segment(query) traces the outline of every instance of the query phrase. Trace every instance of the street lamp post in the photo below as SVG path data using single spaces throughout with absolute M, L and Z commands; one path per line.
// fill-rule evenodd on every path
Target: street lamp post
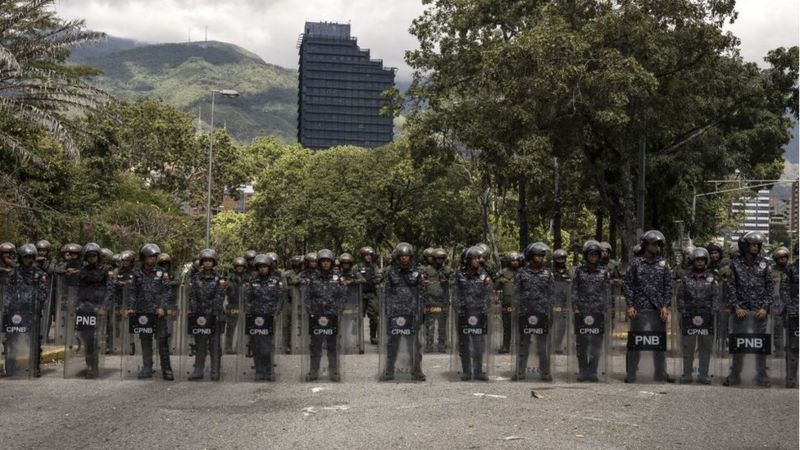
M 206 248 L 210 247 L 210 233 L 211 211 L 212 174 L 213 160 L 214 127 L 215 94 L 219 93 L 224 96 L 229 97 L 238 97 L 239 95 L 238 91 L 227 89 L 223 89 L 221 90 L 212 90 L 211 117 L 210 125 L 211 125 L 209 144 L 208 164 L 207 193 L 206 229 L 205 244 Z

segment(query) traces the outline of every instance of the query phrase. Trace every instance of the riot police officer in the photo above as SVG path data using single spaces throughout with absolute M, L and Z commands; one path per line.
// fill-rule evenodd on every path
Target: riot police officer
M 171 367 L 168 337 L 168 329 L 166 315 L 171 295 L 171 289 L 169 285 L 169 279 L 157 265 L 157 259 L 161 251 L 157 244 L 149 243 L 141 247 L 139 252 L 140 266 L 135 268 L 131 276 L 129 297 L 131 310 L 126 313 L 155 314 L 155 326 L 162 376 L 164 380 L 174 380 L 174 375 Z M 142 368 L 138 375 L 138 379 L 147 379 L 153 376 L 153 334 L 139 333 L 142 350 Z
M 665 241 L 663 234 L 655 229 L 642 234 L 640 240 L 643 256 L 634 258 L 627 269 L 622 285 L 622 291 L 626 301 L 627 309 L 626 313 L 630 321 L 630 331 L 647 330 L 666 333 L 666 323 L 669 318 L 669 309 L 672 297 L 672 275 L 666 261 L 661 255 Z M 674 381 L 666 372 L 666 351 L 657 350 L 652 352 L 654 365 L 654 380 L 670 382 Z M 626 383 L 632 383 L 636 381 L 641 351 L 629 348 L 626 355 Z
M 519 252 L 512 251 L 507 254 L 507 266 L 502 268 L 498 277 L 497 283 L 501 291 L 502 298 L 501 305 L 501 314 L 503 331 L 501 347 L 499 353 L 504 354 L 509 353 L 510 349 L 511 336 L 513 328 L 512 319 L 514 296 L 514 281 L 516 274 L 520 268 L 523 258 Z
M 359 251 L 359 255 L 362 261 L 353 268 L 365 280 L 362 289 L 363 312 L 369 321 L 370 344 L 374 345 L 378 344 L 379 319 L 378 286 L 381 282 L 382 278 L 381 270 L 378 266 L 374 259 L 376 255 L 374 250 L 368 246 L 364 246 Z
M 423 306 L 421 297 L 422 279 L 421 275 L 413 263 L 414 249 L 409 243 L 401 242 L 395 248 L 392 255 L 393 263 L 385 269 L 383 313 L 383 320 L 393 321 L 398 317 L 410 318 L 412 330 L 410 334 L 392 334 L 383 337 L 386 341 L 386 362 L 384 370 L 380 377 L 381 381 L 393 380 L 395 376 L 395 365 L 401 340 L 405 340 L 411 359 L 411 375 L 413 380 L 422 382 L 426 379 L 421 367 L 422 351 L 419 333 L 421 329 L 422 311 Z
M 749 232 L 739 239 L 738 244 L 740 255 L 733 259 L 730 268 L 730 274 L 727 286 L 726 298 L 735 315 L 731 322 L 730 333 L 745 332 L 767 333 L 767 319 L 773 298 L 773 283 L 767 262 L 760 254 L 766 238 L 761 232 Z M 745 354 L 735 352 L 732 356 L 732 363 L 729 375 L 724 382 L 724 386 L 732 386 L 740 384 L 740 379 Z M 766 354 L 756 354 L 756 384 L 761 387 L 769 387 L 770 383 L 767 371 Z M 751 324 L 751 317 L 754 313 L 756 322 Z M 749 329 L 749 325 L 754 325 L 754 329 Z
M 692 377 L 695 349 L 698 353 L 698 376 L 697 381 L 702 384 L 710 384 L 709 371 L 709 366 L 714 339 L 713 327 L 709 333 L 709 327 L 699 328 L 692 328 L 712 323 L 717 290 L 719 289 L 719 281 L 713 271 L 709 271 L 706 266 L 709 259 L 708 251 L 701 246 L 693 250 L 689 257 L 690 270 L 681 279 L 677 295 L 677 306 L 681 322 L 681 343 L 683 355 L 683 373 L 680 379 L 681 383 L 692 383 Z M 696 334 L 689 334 L 690 329 L 697 330 Z
M 488 313 L 491 301 L 492 280 L 481 265 L 481 249 L 472 246 L 466 253 L 466 265 L 456 274 L 453 305 L 460 324 L 467 323 L 468 318 L 477 319 L 475 324 L 469 324 L 473 326 L 488 322 Z M 462 366 L 461 381 L 467 381 L 473 379 L 484 381 L 488 381 L 487 373 L 483 369 L 483 359 L 486 349 L 486 336 L 482 334 L 466 334 L 458 331 L 457 335 L 458 345 L 458 351 Z
M 31 349 L 29 365 L 35 378 L 41 376 L 40 367 L 41 346 L 38 320 L 42 306 L 47 302 L 47 274 L 35 265 L 35 259 L 37 255 L 36 247 L 32 244 L 25 244 L 18 249 L 19 265 L 11 269 L 2 282 L 5 293 L 2 297 L 3 316 L 14 316 L 25 317 L 29 319 L 27 333 L 6 333 L 4 342 L 6 362 L 5 371 L 1 376 L 13 376 L 18 369 L 19 347 L 23 346 L 22 339 L 29 339 L 29 344 Z M 8 245 L 4 245 L 3 251 L 7 253 Z
M 772 278 L 774 291 L 771 313 L 775 319 L 779 317 L 781 308 L 780 301 L 781 300 L 780 291 L 781 280 L 787 268 L 789 260 L 789 249 L 782 246 L 775 249 L 772 254 L 773 263 L 770 269 L 770 274 Z M 778 357 L 784 357 L 784 339 L 783 320 L 774 320 L 772 333 L 773 339 L 774 354 Z
M 437 248 L 431 250 L 431 257 L 432 263 L 421 268 L 424 287 L 424 298 L 425 346 L 425 352 L 433 352 L 435 342 L 439 352 L 446 352 L 447 321 L 449 304 L 449 285 L 452 278 L 452 270 L 444 264 L 446 256 L 444 249 Z
M 785 361 L 786 365 L 785 384 L 786 388 L 795 388 L 797 385 L 798 361 L 798 349 L 799 345 L 797 332 L 798 330 L 798 289 L 800 285 L 800 274 L 798 268 L 798 261 L 796 258 L 793 263 L 788 266 L 781 281 L 781 319 L 784 323 L 785 337 Z M 795 255 L 799 246 L 795 243 Z
M 569 322 L 568 315 L 568 297 L 572 276 L 567 266 L 567 251 L 563 249 L 556 249 L 553 253 L 553 258 L 552 271 L 556 288 L 554 293 L 553 304 L 553 320 L 552 335 L 554 349 L 556 354 L 563 354 L 567 330 L 567 326 Z
M 221 356 L 220 336 L 224 331 L 225 323 L 223 319 L 223 306 L 227 287 L 225 278 L 216 271 L 218 260 L 216 252 L 212 249 L 203 249 L 198 256 L 200 263 L 200 270 L 192 277 L 189 304 L 189 313 L 195 315 L 203 315 L 215 324 L 211 335 L 201 334 L 195 334 L 195 357 L 192 374 L 188 377 L 190 381 L 202 380 L 204 376 L 206 356 L 210 355 L 211 362 L 210 369 L 210 377 L 212 381 L 219 381 L 221 373 Z
M 529 245 L 525 250 L 524 255 L 528 264 L 517 272 L 514 280 L 517 302 L 518 324 L 520 319 L 538 314 L 546 323 L 550 323 L 554 285 L 554 278 L 552 272 L 543 264 L 548 251 L 548 246 L 540 241 Z M 552 376 L 550 370 L 550 357 L 548 345 L 549 336 L 549 329 L 544 333 L 533 336 L 539 363 L 539 372 L 541 381 L 552 381 Z M 516 370 L 512 378 L 515 382 L 526 378 L 530 346 L 532 338 L 530 334 L 523 334 L 518 332 L 517 359 Z
M 308 286 L 306 292 L 305 307 L 309 317 L 326 316 L 338 318 L 343 305 L 347 287 L 351 282 L 341 278 L 333 272 L 334 253 L 327 249 L 322 249 L 314 256 L 319 268 L 312 273 L 307 281 Z M 338 332 L 331 334 L 309 335 L 310 369 L 306 376 L 306 381 L 314 381 L 318 379 L 323 346 L 326 350 L 328 361 L 328 373 L 331 381 L 340 381 L 340 375 L 338 371 L 338 356 L 337 341 L 339 337 Z
M 575 269 L 571 291 L 572 303 L 576 321 L 583 321 L 588 315 L 592 320 L 591 324 L 596 325 L 600 322 L 604 323 L 609 309 L 610 293 L 609 274 L 601 263 L 602 246 L 595 240 L 587 240 L 582 247 L 583 263 Z M 603 349 L 603 334 L 582 334 L 576 333 L 576 350 L 579 371 L 577 381 L 582 382 L 586 381 L 593 382 L 598 382 L 598 368 Z M 601 333 L 610 332 L 604 325 Z M 598 321 L 595 317 L 603 319 Z
M 256 269 L 256 274 L 248 280 L 244 286 L 245 304 L 246 311 L 242 312 L 248 316 L 262 315 L 275 317 L 281 310 L 282 306 L 281 302 L 284 286 L 280 275 L 273 271 L 274 261 L 271 256 L 262 254 L 254 257 L 254 265 Z M 249 344 L 253 355 L 255 366 L 255 381 L 275 381 L 273 360 L 274 342 L 274 336 L 271 332 L 267 334 L 253 334 L 249 336 Z
M 247 268 L 246 258 L 238 257 L 232 260 L 233 272 L 227 277 L 227 299 L 225 303 L 225 337 L 224 350 L 226 354 L 235 354 L 233 347 L 233 343 L 237 328 L 238 318 L 240 311 L 238 312 L 241 290 L 244 285 L 258 270 L 255 264 L 255 257 L 253 265 L 255 271 L 251 274 L 246 272 Z
M 78 295 L 75 309 L 76 315 L 88 315 L 105 316 L 113 304 L 114 283 L 110 272 L 101 261 L 101 248 L 95 243 L 87 243 L 83 248 L 83 254 L 84 264 L 78 274 L 79 283 L 78 288 Z M 85 374 L 85 378 L 95 378 L 98 373 L 98 361 L 96 335 L 95 329 L 84 329 L 78 332 L 84 347 L 85 360 L 87 368 Z

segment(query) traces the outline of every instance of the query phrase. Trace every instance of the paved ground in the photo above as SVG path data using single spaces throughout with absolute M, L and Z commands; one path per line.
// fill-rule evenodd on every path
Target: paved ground
M 58 378 L 60 366 L 52 366 L 41 380 L 0 380 L 0 441 L 3 447 L 26 448 L 145 448 L 543 448 L 798 448 L 798 391 L 779 388 L 755 389 L 670 385 L 582 384 L 493 381 L 464 383 L 447 381 L 448 356 L 427 355 L 423 362 L 429 381 L 420 384 L 376 383 L 377 358 L 374 354 L 346 358 L 347 380 L 340 384 L 298 382 L 300 357 L 285 356 L 279 362 L 284 368 L 281 379 L 273 384 L 95 380 L 65 380 Z M 532 397 L 532 390 L 543 397 Z

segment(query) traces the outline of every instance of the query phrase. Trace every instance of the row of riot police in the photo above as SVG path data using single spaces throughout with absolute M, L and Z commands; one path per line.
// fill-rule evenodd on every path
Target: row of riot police
M 3 375 L 39 376 L 39 350 L 50 329 L 50 311 L 55 310 L 54 335 L 66 345 L 64 376 L 109 377 L 119 370 L 124 378 L 149 378 L 159 371 L 165 380 L 276 380 L 277 369 L 291 365 L 282 353 L 302 353 L 301 378 L 310 381 L 326 378 L 337 382 L 345 376 L 342 355 L 364 353 L 364 315 L 369 316 L 370 342 L 380 344 L 379 380 L 424 380 L 421 354 L 450 347 L 452 379 L 485 381 L 491 378 L 591 381 L 607 380 L 617 374 L 626 382 L 673 381 L 670 372 L 682 371 L 680 381 L 706 384 L 724 377 L 726 386 L 751 381 L 764 387 L 770 384 L 769 369 L 784 373 L 786 386 L 795 386 L 797 367 L 797 262 L 787 266 L 779 281 L 779 303 L 774 296 L 773 280 L 760 252 L 764 237 L 753 232 L 740 239 L 740 253 L 727 268 L 729 275 L 722 278 L 710 252 L 696 247 L 677 281 L 662 254 L 665 238 L 655 230 L 642 235 L 640 255 L 634 257 L 621 280 L 607 260 L 608 247 L 591 239 L 583 245 L 583 262 L 571 272 L 566 269 L 566 252 L 555 250 L 552 266 L 544 264 L 550 249 L 538 241 L 520 253 L 512 252 L 500 271 L 491 265 L 488 246 L 481 244 L 464 249 L 458 270 L 448 269 L 444 249 L 428 249 L 416 265 L 413 246 L 399 243 L 384 270 L 376 266 L 372 248 L 361 248 L 359 265 L 348 253 L 337 256 L 327 249 L 292 260 L 292 268 L 280 273 L 273 254 L 244 254 L 229 275 L 219 271 L 217 254 L 209 248 L 199 253 L 196 265 L 180 280 L 172 275 L 170 258 L 153 243 L 141 247 L 136 265 L 134 252 L 122 252 L 115 267 L 108 265 L 102 248 L 95 244 L 66 249 L 64 269 L 48 273 L 36 264 L 37 248 L 29 243 L 18 248 L 19 264 L 14 266 L 9 258 L 14 248 L 0 244 L 3 345 Z M 775 320 L 783 322 L 784 359 L 771 354 Z M 621 307 L 613 300 L 617 286 L 625 305 Z

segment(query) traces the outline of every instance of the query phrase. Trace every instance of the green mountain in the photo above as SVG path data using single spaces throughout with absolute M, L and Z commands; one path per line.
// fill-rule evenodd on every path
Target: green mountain
M 214 120 L 218 128 L 224 126 L 240 142 L 249 142 L 252 138 L 265 135 L 274 135 L 287 142 L 296 142 L 297 92 L 297 71 L 266 63 L 258 56 L 235 45 L 214 41 L 149 45 L 125 39 L 110 38 L 105 42 L 76 49 L 70 57 L 72 63 L 89 65 L 102 70 L 103 74 L 90 80 L 93 85 L 106 91 L 120 100 L 132 100 L 142 98 L 161 98 L 168 103 L 196 116 L 201 115 L 204 124 L 210 123 L 211 89 L 233 89 L 240 93 L 240 97 L 228 98 L 216 94 Z

